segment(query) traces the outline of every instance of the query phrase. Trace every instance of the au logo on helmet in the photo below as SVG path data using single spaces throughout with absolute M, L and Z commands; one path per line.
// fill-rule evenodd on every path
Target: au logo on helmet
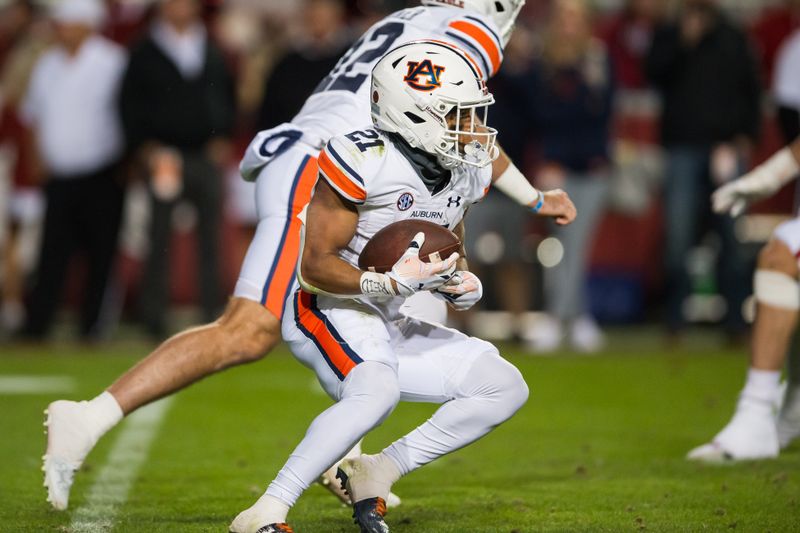
M 408 72 L 403 80 L 411 87 L 416 90 L 423 91 L 431 91 L 437 88 L 441 87 L 441 73 L 445 71 L 445 67 L 432 64 L 431 59 L 426 59 L 421 62 L 411 61 L 407 62 Z

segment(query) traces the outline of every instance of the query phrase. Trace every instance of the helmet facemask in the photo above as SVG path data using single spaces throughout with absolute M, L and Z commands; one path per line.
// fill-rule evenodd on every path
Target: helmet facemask
M 435 148 L 436 154 L 441 165 L 446 168 L 453 168 L 461 164 L 465 164 L 477 167 L 484 167 L 492 163 L 499 155 L 499 149 L 496 143 L 497 129 L 487 126 L 488 112 L 488 107 L 494 103 L 493 95 L 487 93 L 482 99 L 470 102 L 459 102 L 441 95 L 428 111 L 440 118 L 444 127 L 441 137 Z

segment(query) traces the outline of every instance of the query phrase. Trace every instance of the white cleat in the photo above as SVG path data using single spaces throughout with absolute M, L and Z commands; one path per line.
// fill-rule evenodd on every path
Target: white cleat
M 352 501 L 346 491 L 341 485 L 340 481 L 336 479 L 336 475 L 338 468 L 341 463 L 337 463 L 320 476 L 318 483 L 328 490 L 341 501 L 344 505 L 348 506 L 352 505 Z M 390 491 L 386 503 L 388 508 L 395 508 L 402 504 L 401 498 Z
M 781 449 L 785 448 L 794 440 L 800 437 L 800 385 L 790 385 L 786 389 L 781 409 L 778 416 L 777 427 L 779 445 Z
M 397 468 L 389 458 L 380 454 L 374 455 L 362 455 L 356 458 L 344 459 L 339 465 L 336 476 L 342 488 L 346 490 L 352 501 L 357 502 L 367 499 L 379 497 L 388 502 L 391 487 L 394 481 L 400 477 Z
M 285 517 L 289 510 L 289 506 L 284 502 L 265 493 L 250 507 L 239 513 L 229 526 L 228 533 L 292 533 L 292 528 L 285 523 Z
M 86 456 L 94 446 L 97 439 L 93 437 L 83 415 L 84 404 L 76 402 L 60 400 L 50 404 L 45 412 L 46 417 L 47 451 L 43 457 L 44 485 L 48 491 L 47 501 L 57 510 L 64 510 L 68 508 L 70 490 L 74 480 L 74 474 L 81 466 Z
M 254 533 L 267 524 L 266 519 L 261 513 L 257 503 L 237 515 L 237 516 L 229 526 L 229 533 Z
M 719 463 L 732 461 L 764 459 L 777 457 L 779 453 L 778 435 L 773 403 L 746 398 L 741 398 L 736 411 L 730 422 L 715 436 L 711 442 L 700 446 L 690 451 L 686 459 L 714 463 Z
M 392 492 L 390 492 L 386 501 L 387 508 L 396 508 L 402 504 L 401 498 Z
M 342 488 L 340 483 L 336 478 L 336 474 L 340 462 L 338 462 L 320 476 L 317 482 L 332 494 L 343 504 L 347 506 L 353 505 L 346 491 Z

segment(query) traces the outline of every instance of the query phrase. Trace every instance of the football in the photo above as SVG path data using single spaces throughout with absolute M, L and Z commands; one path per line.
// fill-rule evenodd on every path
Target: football
M 391 224 L 378 231 L 366 244 L 359 257 L 359 267 L 363 270 L 368 270 L 383 273 L 389 271 L 405 252 L 414 236 L 420 231 L 426 235 L 419 256 L 422 261 L 429 262 L 446 258 L 454 252 L 459 252 L 462 243 L 458 237 L 449 229 L 431 222 L 420 220 L 403 220 Z M 438 252 L 438 258 L 429 256 Z

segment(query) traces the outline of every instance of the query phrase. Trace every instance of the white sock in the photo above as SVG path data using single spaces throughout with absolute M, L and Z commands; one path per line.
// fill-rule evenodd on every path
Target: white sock
M 370 457 L 372 465 L 371 474 L 385 482 L 391 487 L 402 476 L 401 467 L 391 456 L 382 452 Z
M 257 507 L 259 510 L 258 517 L 266 524 L 281 523 L 285 523 L 290 507 L 288 504 L 281 500 L 268 494 L 263 494 L 253 507 Z
M 780 381 L 781 371 L 760 370 L 750 367 L 747 374 L 746 384 L 742 392 L 742 397 L 747 399 L 774 404 L 778 399 L 780 392 Z
M 98 439 L 104 434 L 118 423 L 124 416 L 121 408 L 116 400 L 111 393 L 105 391 L 90 401 L 83 402 L 85 405 L 89 423 L 96 439 Z
M 355 503 L 370 498 L 379 497 L 387 501 L 393 484 L 401 477 L 400 467 L 386 452 L 374 455 L 363 455 L 354 462 L 350 480 L 351 498 Z

